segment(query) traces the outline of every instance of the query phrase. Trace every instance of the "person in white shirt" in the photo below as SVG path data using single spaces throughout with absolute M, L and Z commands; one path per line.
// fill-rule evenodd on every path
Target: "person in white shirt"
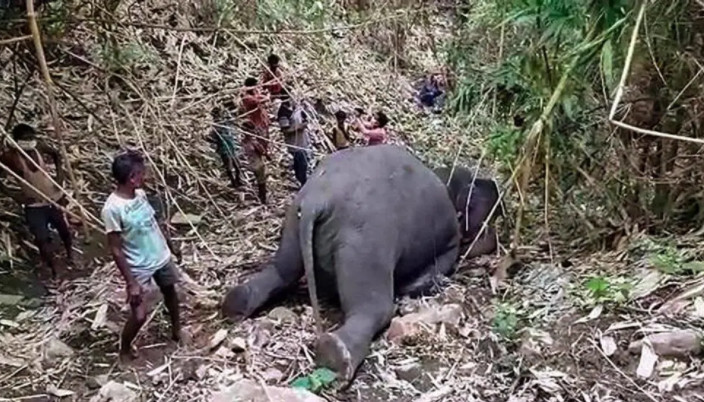
M 181 262 L 181 252 L 173 247 L 167 230 L 161 231 L 160 226 L 165 227 L 163 221 L 157 219 L 157 215 L 147 198 L 146 193 L 142 190 L 146 169 L 143 157 L 137 151 L 127 151 L 114 158 L 112 165 L 112 174 L 118 186 L 108 198 L 102 210 L 102 215 L 108 238 L 109 249 L 115 262 L 125 281 L 131 313 L 121 335 L 120 356 L 121 361 L 126 362 L 137 356 L 136 350 L 133 350 L 131 344 L 146 319 L 146 308 L 143 297 L 145 288 L 153 278 L 164 297 L 164 303 L 171 318 L 172 330 L 172 339 L 177 342 L 181 341 L 181 328 L 179 314 L 179 302 L 175 287 L 178 280 L 178 273 L 171 256 L 172 252 Z

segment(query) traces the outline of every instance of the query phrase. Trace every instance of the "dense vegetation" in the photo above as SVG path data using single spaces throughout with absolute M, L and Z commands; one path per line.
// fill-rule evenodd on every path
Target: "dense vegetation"
M 249 29 L 271 31 L 335 31 L 335 27 L 352 26 L 389 64 L 420 73 L 403 55 L 407 46 L 431 47 L 438 66 L 448 66 L 452 93 L 448 112 L 466 125 L 467 135 L 481 134 L 484 152 L 502 168 L 506 178 L 517 177 L 507 185 L 520 190 L 522 203 L 529 203 L 529 222 L 540 222 L 570 234 L 601 239 L 601 230 L 629 233 L 634 226 L 651 231 L 696 229 L 704 223 L 704 205 L 699 191 L 698 144 L 638 134 L 609 124 L 608 116 L 621 73 L 640 2 L 624 0 L 528 0 L 438 1 L 433 4 L 411 0 L 394 0 L 379 8 L 367 1 L 283 1 L 239 2 L 207 0 L 186 6 L 196 20 L 192 25 L 212 29 Z M 689 137 L 699 137 L 700 118 L 698 97 L 702 38 L 697 32 L 701 7 L 696 1 L 679 0 L 648 4 L 628 79 L 626 95 L 615 118 L 638 127 Z M 75 26 L 93 21 L 102 40 L 102 64 L 115 74 L 141 74 L 140 66 L 154 61 L 156 56 L 135 43 L 121 44 L 115 29 L 124 24 L 140 25 L 138 21 L 117 20 L 112 17 L 120 2 L 89 3 L 53 0 L 43 6 L 42 13 L 49 48 Z M 5 37 L 22 34 L 21 7 L 3 12 L 8 26 Z M 411 30 L 424 30 L 428 41 L 418 44 L 405 43 Z M 430 15 L 437 9 L 450 19 Z M 444 21 L 452 21 L 452 26 L 443 26 Z

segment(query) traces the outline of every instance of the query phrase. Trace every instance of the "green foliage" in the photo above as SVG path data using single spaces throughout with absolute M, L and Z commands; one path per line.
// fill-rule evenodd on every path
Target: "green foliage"
M 517 308 L 512 303 L 498 303 L 494 306 L 496 310 L 492 325 L 492 331 L 503 338 L 504 340 L 511 341 L 516 338 L 519 327 L 519 317 Z
M 326 368 L 318 368 L 309 375 L 298 378 L 291 383 L 291 386 L 295 388 L 302 388 L 310 391 L 314 393 L 318 393 L 321 390 L 331 385 L 336 380 L 336 374 L 332 371 Z
M 632 283 L 628 278 L 618 277 L 593 276 L 583 283 L 583 287 L 584 291 L 580 294 L 583 304 L 590 306 L 598 304 L 613 304 L 620 305 L 626 302 L 630 291 L 633 287 Z
M 110 71 L 119 72 L 142 65 L 159 62 L 153 51 L 140 43 L 132 42 L 122 45 L 108 41 L 102 44 L 99 53 L 99 57 L 104 67 Z
M 67 23 L 70 11 L 68 5 L 67 6 L 63 0 L 56 0 L 46 3 L 44 14 L 44 23 L 41 25 L 45 35 L 57 37 L 62 36 L 65 32 L 67 28 Z
M 264 0 L 257 2 L 257 22 L 265 27 L 269 27 L 274 29 L 286 26 L 298 26 L 302 23 L 309 23 L 316 26 L 322 26 L 327 19 L 328 13 L 334 5 L 334 2 L 319 0 L 301 0 L 297 1 L 281 0 Z
M 569 164 L 575 153 L 575 141 L 580 144 L 593 117 L 585 110 L 593 105 L 602 82 L 613 84 L 616 73 L 613 66 L 621 61 L 620 47 L 613 46 L 620 41 L 628 11 L 628 1 L 622 0 L 587 2 L 576 0 L 485 0 L 478 5 L 474 15 L 460 31 L 455 40 L 446 50 L 447 61 L 461 75 L 450 103 L 456 113 L 467 113 L 475 105 L 479 88 L 493 91 L 497 125 L 489 129 L 490 137 L 486 144 L 488 153 L 502 164 L 513 164 L 524 140 L 523 134 L 504 124 L 515 115 L 523 116 L 528 127 L 537 119 L 554 91 L 561 76 L 578 56 L 579 61 L 565 87 L 561 89 L 558 105 L 546 124 L 547 142 L 550 146 L 552 163 L 559 166 Z M 489 60 L 477 50 L 477 43 L 487 43 L 491 51 L 502 45 L 504 54 L 501 60 Z M 484 38 L 477 38 L 476 31 L 485 31 L 488 35 Z M 505 37 L 497 42 L 500 28 Z M 486 71 L 482 75 L 475 71 Z
M 675 245 L 673 241 L 660 241 L 646 237 L 635 243 L 631 248 L 631 252 L 634 257 L 647 261 L 653 267 L 663 273 L 671 275 L 683 275 L 696 274 L 704 271 L 704 262 L 698 260 L 694 254 L 693 250 L 685 249 L 678 249 Z
M 521 145 L 523 144 L 524 136 L 524 132 L 519 130 L 512 126 L 504 125 L 498 125 L 494 127 L 494 131 L 489 135 L 486 146 L 489 155 L 500 162 L 505 166 L 512 166 L 516 160 L 519 154 Z
M 221 27 L 231 26 L 237 15 L 237 3 L 232 1 L 226 0 L 212 0 L 212 4 L 213 10 L 215 17 L 215 22 L 217 26 L 223 26 Z

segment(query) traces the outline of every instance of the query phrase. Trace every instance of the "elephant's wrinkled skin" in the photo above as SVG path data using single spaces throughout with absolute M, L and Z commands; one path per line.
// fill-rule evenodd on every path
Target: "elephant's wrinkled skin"
M 480 172 L 475 179 L 475 170 L 455 165 L 454 169 L 446 167 L 435 169 L 435 173 L 447 187 L 447 191 L 456 209 L 463 243 L 471 243 L 479 233 L 484 221 L 489 215 L 499 199 L 498 189 L 494 180 L 480 177 Z M 496 232 L 492 225 L 495 218 L 503 215 L 503 209 L 500 203 L 490 218 L 487 228 L 477 241 L 468 256 L 473 257 L 490 253 L 496 250 L 497 245 Z M 466 202 L 469 196 L 469 203 Z
M 287 214 L 279 247 L 272 262 L 242 285 L 236 286 L 229 291 L 222 306 L 224 314 L 232 318 L 250 317 L 268 300 L 295 285 L 304 272 L 304 256 L 314 266 L 316 290 L 338 298 L 345 317 L 343 325 L 334 331 L 322 334 L 317 340 L 316 359 L 320 365 L 333 369 L 344 379 L 350 380 L 367 354 L 372 339 L 388 325 L 394 313 L 394 297 L 429 293 L 441 276 L 451 274 L 458 256 L 459 232 L 455 209 L 443 184 L 434 173 L 404 149 L 392 144 L 342 150 L 326 157 L 297 195 Z

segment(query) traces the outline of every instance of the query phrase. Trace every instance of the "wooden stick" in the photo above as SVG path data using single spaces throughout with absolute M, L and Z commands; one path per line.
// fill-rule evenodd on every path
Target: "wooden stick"
M 23 184 L 27 186 L 38 194 L 47 201 L 64 212 L 70 215 L 75 218 L 79 218 L 78 216 L 70 211 L 66 208 L 60 205 L 34 186 L 19 175 L 6 165 L 0 162 L 0 169 L 2 169 L 9 173 L 19 181 Z M 90 224 L 92 228 L 93 228 L 99 232 L 105 233 L 101 228 L 91 223 L 86 222 L 86 224 Z
M 20 42 L 25 40 L 32 39 L 33 35 L 26 35 L 22 36 L 8 39 L 0 40 L 0 46 L 4 45 L 8 45 L 13 43 Z
M 617 110 L 622 98 L 626 82 L 628 78 L 638 36 L 640 26 L 643 20 L 647 3 L 643 2 L 640 9 L 632 34 L 626 60 L 625 60 L 621 78 L 613 102 L 609 115 L 609 122 L 616 126 L 642 134 L 647 135 L 675 140 L 700 144 L 704 144 L 704 139 L 698 138 L 687 137 L 650 130 L 637 127 L 614 119 Z M 668 109 L 672 107 L 673 101 L 668 107 Z
M 10 144 L 15 147 L 22 156 L 29 160 L 34 167 L 40 171 L 49 179 L 51 183 L 55 185 L 69 201 L 76 203 L 81 210 L 90 218 L 94 220 L 97 223 L 102 223 L 102 221 L 93 215 L 88 211 L 75 199 L 70 195 L 64 187 L 59 184 L 32 158 L 23 150 L 11 136 L 5 133 L 4 135 Z
M 624 90 L 626 81 L 628 77 L 638 36 L 639 29 L 642 22 L 647 2 L 643 1 L 641 5 L 632 34 L 631 39 L 619 84 L 615 95 L 613 104 L 609 114 L 609 121 L 612 121 L 616 113 L 617 108 L 620 103 Z
M 26 0 L 27 16 L 34 43 L 37 59 L 40 66 L 45 83 L 47 87 L 47 91 L 51 115 L 56 135 L 59 141 L 62 153 L 65 159 L 68 174 L 75 191 L 76 199 L 80 199 L 80 190 L 68 157 L 68 153 L 64 142 L 61 121 L 58 115 L 54 94 L 53 83 L 50 76 L 41 40 L 41 34 L 36 19 L 33 0 Z M 80 217 L 86 243 L 89 239 L 89 227 L 82 207 Z

